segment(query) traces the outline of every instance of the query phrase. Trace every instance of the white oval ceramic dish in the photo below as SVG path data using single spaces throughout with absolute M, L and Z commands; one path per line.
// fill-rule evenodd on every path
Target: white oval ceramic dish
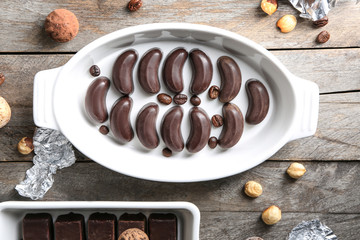
M 110 169 L 128 175 L 145 179 L 170 182 L 189 182 L 216 179 L 240 173 L 261 163 L 270 157 L 289 141 L 314 134 L 317 126 L 319 99 L 319 90 L 317 84 L 299 78 L 290 73 L 279 60 L 261 46 L 237 34 L 224 30 L 208 26 L 178 23 L 140 25 L 120 30 L 102 37 L 83 48 L 62 67 L 40 72 L 35 76 L 34 89 L 34 120 L 36 125 L 60 130 L 72 143 L 75 147 L 88 157 Z M 207 146 L 197 154 L 190 154 L 185 150 L 168 158 L 162 156 L 161 151 L 165 147 L 163 141 L 157 149 L 149 151 L 142 147 L 136 136 L 131 143 L 121 145 L 114 141 L 111 135 L 105 136 L 98 132 L 99 125 L 91 122 L 85 112 L 84 101 L 87 88 L 94 79 L 89 73 L 90 66 L 95 64 L 100 67 L 102 75 L 110 77 L 115 59 L 125 50 L 134 49 L 139 53 L 139 60 L 143 54 L 154 46 L 160 48 L 164 54 L 160 67 L 160 71 L 167 54 L 176 47 L 183 47 L 189 51 L 194 48 L 199 48 L 208 54 L 213 63 L 214 73 L 211 85 L 220 85 L 220 78 L 216 63 L 218 57 L 225 55 L 230 56 L 236 60 L 242 72 L 242 86 L 239 94 L 232 102 L 239 106 L 245 116 L 248 102 L 244 85 L 249 78 L 257 78 L 267 87 L 270 97 L 270 110 L 264 121 L 256 126 L 245 124 L 243 135 L 238 144 L 231 149 L 223 150 L 219 148 L 212 150 Z M 131 96 L 135 102 L 131 114 L 131 121 L 134 126 L 136 116 L 141 107 L 149 102 L 157 102 L 156 95 L 146 94 L 137 82 L 137 71 L 138 61 L 134 69 L 135 92 Z M 200 106 L 211 116 L 221 112 L 222 104 L 217 100 L 208 99 L 207 91 L 198 96 L 203 100 Z M 187 112 L 192 107 L 189 101 L 183 107 L 185 115 L 182 124 L 182 129 L 184 140 L 188 137 L 190 127 Z M 189 87 L 192 73 L 190 64 L 188 59 L 183 70 L 185 92 L 190 98 Z M 120 97 L 112 85 L 107 97 L 107 106 L 109 111 L 113 103 Z M 163 114 L 173 105 L 165 106 L 161 104 L 157 123 L 158 131 Z M 221 129 L 212 128 L 211 136 L 219 136 Z M 161 81 L 161 92 L 168 92 Z
M 90 201 L 84 202 L 71 201 L 41 202 L 6 202 L 0 203 L 0 227 L 1 239 L 12 240 L 22 239 L 21 226 L 22 220 L 27 213 L 48 213 L 52 215 L 53 221 L 55 221 L 57 216 L 71 212 L 79 213 L 83 215 L 86 223 L 90 214 L 97 212 L 108 212 L 116 215 L 119 220 L 120 215 L 126 212 L 131 213 L 136 213 L 141 212 L 148 217 L 152 213 L 172 213 L 176 215 L 178 220 L 177 224 L 178 234 L 177 239 L 182 240 L 199 240 L 200 220 L 200 211 L 194 204 L 187 202 L 118 202 L 114 201 L 110 202 L 94 202 Z

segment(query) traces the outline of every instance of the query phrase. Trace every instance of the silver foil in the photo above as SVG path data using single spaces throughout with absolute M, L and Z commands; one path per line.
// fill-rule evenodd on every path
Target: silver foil
M 287 240 L 336 240 L 338 239 L 331 229 L 324 224 L 319 221 L 319 220 L 315 219 L 315 220 L 308 221 L 304 221 L 296 226 L 297 227 L 293 228 L 288 237 Z
M 34 166 L 26 171 L 26 179 L 16 186 L 15 188 L 21 196 L 28 197 L 33 200 L 37 200 L 43 198 L 45 194 L 51 187 L 54 181 L 53 174 L 56 174 L 57 169 L 60 169 L 71 166 L 76 160 L 74 152 L 71 143 L 58 131 L 45 128 L 37 128 L 33 140 L 35 155 L 33 159 Z
M 293 7 L 300 11 L 300 17 L 306 18 L 315 21 L 320 19 L 326 16 L 330 10 L 331 8 L 335 7 L 336 1 L 338 0 L 289 0 Z

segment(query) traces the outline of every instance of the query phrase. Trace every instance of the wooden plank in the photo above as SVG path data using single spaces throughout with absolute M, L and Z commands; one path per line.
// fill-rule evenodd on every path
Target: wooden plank
M 322 45 L 315 43 L 316 36 L 323 29 L 314 29 L 310 21 L 298 17 L 298 12 L 286 1 L 279 1 L 279 9 L 271 16 L 267 16 L 259 7 L 260 1 L 232 0 L 206 0 L 190 1 L 176 0 L 162 1 L 150 0 L 144 1 L 143 7 L 135 13 L 131 13 L 126 10 L 127 0 L 101 1 L 90 0 L 84 1 L 76 0 L 68 1 L 43 1 L 37 0 L 25 2 L 21 0 L 5 0 L 0 2 L 2 13 L 0 17 L 0 36 L 7 36 L 0 39 L 0 52 L 72 52 L 77 51 L 90 42 L 108 33 L 130 26 L 141 24 L 161 22 L 183 22 L 205 24 L 229 30 L 242 35 L 268 48 L 276 49 L 287 48 L 312 48 L 335 47 L 360 47 L 360 32 L 356 31 L 360 17 L 360 5 L 356 4 L 356 0 L 350 0 L 338 1 L 337 6 L 329 12 L 329 24 L 323 28 L 331 33 L 330 41 Z M 46 16 L 53 10 L 58 8 L 65 8 L 74 12 L 78 17 L 80 24 L 80 31 L 78 35 L 73 41 L 63 44 L 54 43 L 45 33 L 43 27 Z M 277 19 L 286 14 L 295 14 L 298 19 L 297 27 L 293 32 L 286 34 L 281 33 L 276 27 Z
M 77 163 L 71 167 L 59 170 L 55 176 L 55 182 L 52 188 L 45 196 L 44 200 L 81 200 L 98 201 L 102 200 L 117 201 L 134 201 L 138 200 L 147 201 L 190 201 L 197 205 L 201 211 L 216 212 L 261 212 L 268 206 L 275 204 L 281 208 L 283 212 L 335 213 L 339 214 L 347 213 L 360 214 L 360 185 L 359 164 L 354 162 L 318 162 L 304 163 L 307 171 L 303 177 L 296 181 L 288 177 L 285 172 L 290 163 L 266 161 L 262 164 L 246 172 L 220 180 L 195 183 L 162 183 L 137 179 L 114 172 L 95 163 Z M 13 188 L 24 179 L 26 170 L 31 167 L 32 163 L 11 163 L 1 162 L 0 167 L 0 201 L 17 200 L 25 200 Z M 243 193 L 243 185 L 251 179 L 260 182 L 263 187 L 263 194 L 255 199 L 251 199 Z
M 275 225 L 271 226 L 265 225 L 260 218 L 261 213 L 237 212 L 201 212 L 201 218 L 200 239 L 212 240 L 221 239 L 239 239 L 244 240 L 249 237 L 257 236 L 267 240 L 280 239 L 287 239 L 288 235 L 295 226 L 303 221 L 308 221 L 314 219 L 318 219 L 323 223 L 330 227 L 339 239 L 354 240 L 359 239 L 360 219 L 360 214 L 333 214 L 319 213 L 315 214 L 311 213 L 282 213 L 282 220 Z

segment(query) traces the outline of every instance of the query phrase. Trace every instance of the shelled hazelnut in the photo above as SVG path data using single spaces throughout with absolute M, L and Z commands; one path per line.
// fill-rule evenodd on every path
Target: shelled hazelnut
M 306 171 L 305 167 L 303 167 L 305 166 L 299 163 L 293 163 L 288 167 L 287 172 L 289 176 L 295 179 L 297 179 L 304 175 Z
M 280 208 L 274 205 L 270 206 L 270 207 L 263 211 L 262 215 L 262 219 L 266 225 L 271 225 L 275 224 L 281 220 L 281 212 Z
M 248 181 L 245 185 L 244 190 L 245 194 L 250 197 L 254 198 L 259 197 L 262 193 L 262 188 L 261 184 L 258 183 L 254 181 Z
M 21 154 L 26 155 L 30 153 L 34 150 L 33 141 L 33 139 L 28 137 L 23 137 L 18 144 L 17 149 L 18 147 L 18 150 Z
M 10 120 L 11 116 L 11 109 L 9 105 L 6 100 L 2 97 L 0 97 L 0 128 L 4 127 Z
M 271 15 L 276 12 L 277 8 L 278 8 L 278 4 L 277 0 L 262 0 L 261 3 L 261 9 L 266 13 L 269 15 Z
M 295 27 L 297 23 L 296 17 L 292 15 L 284 15 L 284 16 L 280 18 L 277 22 L 277 27 L 279 27 L 282 33 L 287 33 L 293 30 Z

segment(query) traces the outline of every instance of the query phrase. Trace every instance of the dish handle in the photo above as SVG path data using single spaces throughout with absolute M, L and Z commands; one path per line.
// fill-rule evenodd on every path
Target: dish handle
M 314 135 L 316 131 L 318 119 L 319 107 L 319 88 L 317 84 L 313 82 L 294 76 L 292 78 L 295 90 L 296 104 L 297 111 L 295 115 L 295 121 L 293 125 L 293 134 L 289 141 L 297 139 Z
M 62 68 L 60 67 L 57 68 L 41 71 L 36 74 L 34 78 L 34 84 L 33 107 L 33 114 L 35 125 L 41 127 L 50 128 L 55 130 L 59 130 L 57 123 L 55 119 L 53 108 L 53 93 L 54 87 L 58 74 Z

